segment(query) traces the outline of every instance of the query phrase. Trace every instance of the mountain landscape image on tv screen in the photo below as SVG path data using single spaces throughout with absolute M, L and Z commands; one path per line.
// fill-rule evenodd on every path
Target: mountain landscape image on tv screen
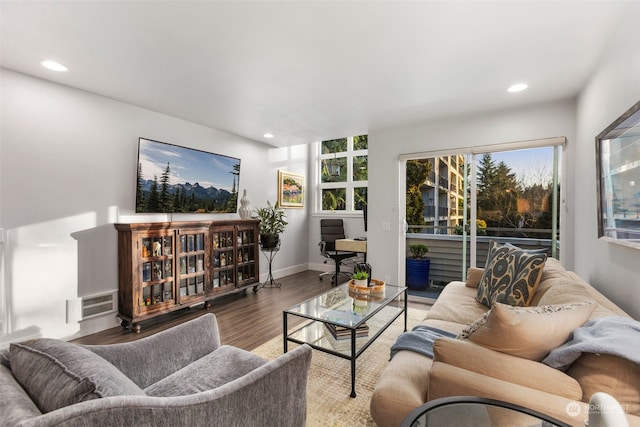
M 138 150 L 138 163 L 135 212 L 140 213 L 235 213 L 237 209 L 237 198 L 240 170 L 240 159 L 156 141 L 140 138 Z

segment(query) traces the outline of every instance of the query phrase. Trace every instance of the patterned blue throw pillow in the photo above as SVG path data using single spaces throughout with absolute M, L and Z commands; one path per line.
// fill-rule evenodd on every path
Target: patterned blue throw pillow
M 527 306 L 531 303 L 536 289 L 540 282 L 547 255 L 545 250 L 537 250 L 531 251 L 521 249 L 508 243 L 503 245 L 490 241 L 488 258 L 478 289 L 476 300 L 489 308 L 496 302 L 514 306 Z

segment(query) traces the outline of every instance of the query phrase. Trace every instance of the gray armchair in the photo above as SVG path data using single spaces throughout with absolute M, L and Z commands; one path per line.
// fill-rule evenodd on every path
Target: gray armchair
M 66 426 L 110 425 L 127 426 L 198 426 L 203 425 L 304 426 L 306 421 L 306 387 L 312 349 L 305 344 L 269 362 L 249 352 L 220 343 L 216 318 L 213 314 L 207 314 L 154 335 L 129 343 L 95 346 L 81 346 L 57 340 L 34 340 L 14 345 L 0 354 L 0 425 L 39 426 L 61 425 Z

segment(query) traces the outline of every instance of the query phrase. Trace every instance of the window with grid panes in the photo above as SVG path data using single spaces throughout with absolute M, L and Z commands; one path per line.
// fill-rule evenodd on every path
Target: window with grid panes
M 368 135 L 360 135 L 351 137 L 321 141 L 320 146 L 320 206 L 320 211 L 353 211 L 362 210 L 367 203 L 368 169 Z

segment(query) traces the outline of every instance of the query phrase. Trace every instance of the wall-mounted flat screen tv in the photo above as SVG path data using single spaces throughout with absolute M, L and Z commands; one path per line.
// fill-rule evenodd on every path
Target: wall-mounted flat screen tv
M 237 197 L 240 173 L 240 159 L 143 138 L 139 138 L 136 198 L 136 213 L 235 213 L 237 209 Z

